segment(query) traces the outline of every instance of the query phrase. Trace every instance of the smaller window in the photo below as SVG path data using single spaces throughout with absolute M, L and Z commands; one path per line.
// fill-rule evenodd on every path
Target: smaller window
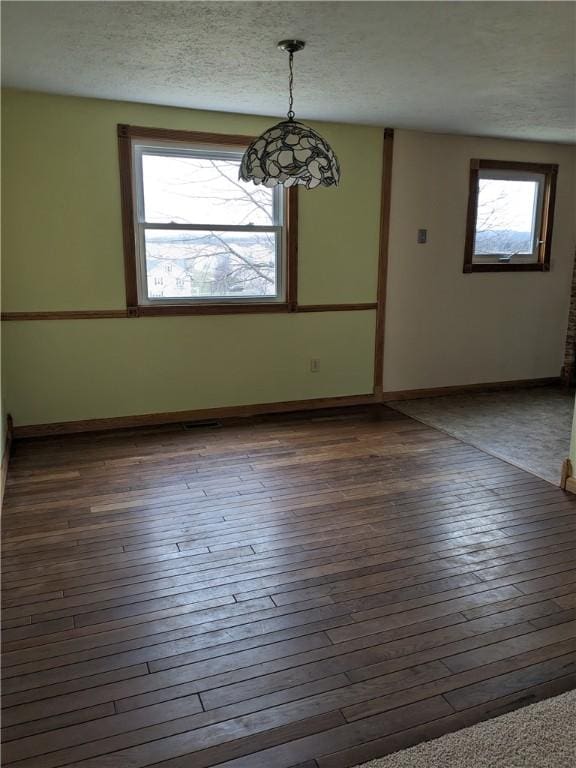
M 482 160 L 472 159 L 470 171 L 470 186 L 464 262 L 464 272 L 485 271 L 549 271 L 557 165 Z

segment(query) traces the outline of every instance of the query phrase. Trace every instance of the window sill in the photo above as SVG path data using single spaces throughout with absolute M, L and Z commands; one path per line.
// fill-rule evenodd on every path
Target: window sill
M 524 264 L 520 263 L 488 263 L 482 264 L 478 263 L 468 264 L 464 264 L 463 273 L 482 272 L 546 272 L 550 270 L 549 264 L 539 262 L 537 263 L 528 263 Z
M 195 305 L 191 304 L 179 305 L 143 305 L 128 308 L 129 317 L 207 315 L 242 314 L 279 313 L 293 311 L 292 307 L 286 302 L 271 303 L 221 304 L 201 304 Z

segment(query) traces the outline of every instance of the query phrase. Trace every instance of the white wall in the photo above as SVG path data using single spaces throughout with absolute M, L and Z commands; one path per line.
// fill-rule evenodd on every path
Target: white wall
M 395 131 L 384 366 L 384 391 L 389 391 L 559 376 L 566 331 L 575 238 L 574 205 L 574 147 L 568 146 L 400 131 Z M 551 268 L 549 273 L 462 273 L 470 158 L 559 163 Z M 417 228 L 428 228 L 428 244 L 416 244 Z

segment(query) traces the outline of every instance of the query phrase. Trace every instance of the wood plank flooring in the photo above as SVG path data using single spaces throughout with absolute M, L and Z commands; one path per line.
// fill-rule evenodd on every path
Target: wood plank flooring
M 17 442 L 10 468 L 3 520 L 3 765 L 19 768 L 138 768 L 150 765 L 165 768 L 345 768 L 574 687 L 576 667 L 576 498 L 531 475 L 389 409 L 378 407 L 304 416 L 288 416 L 186 430 L 182 426 Z

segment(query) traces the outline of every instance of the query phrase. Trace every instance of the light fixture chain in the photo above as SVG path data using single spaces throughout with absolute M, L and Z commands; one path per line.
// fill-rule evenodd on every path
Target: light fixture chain
M 294 81 L 293 62 L 294 54 L 292 50 L 289 53 L 289 109 L 287 114 L 288 120 L 293 120 L 295 116 L 293 109 L 293 79 Z

